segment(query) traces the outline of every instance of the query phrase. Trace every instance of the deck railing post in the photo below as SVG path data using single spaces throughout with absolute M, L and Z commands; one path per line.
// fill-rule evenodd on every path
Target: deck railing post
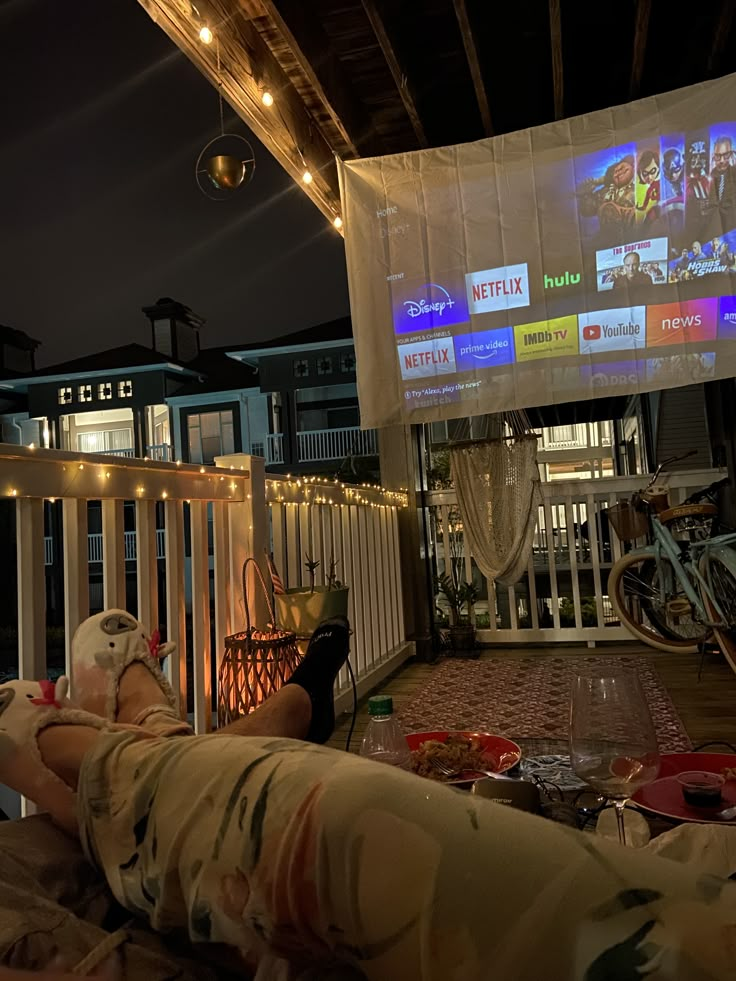
M 245 615 L 242 593 L 242 570 L 245 560 L 250 556 L 254 556 L 268 582 L 265 553 L 271 551 L 270 521 L 266 503 L 265 458 L 244 454 L 232 454 L 215 458 L 215 467 L 249 473 L 249 488 L 245 501 L 229 503 L 230 565 L 232 600 L 230 605 L 233 631 L 245 626 Z M 248 574 L 247 586 L 250 603 L 252 622 L 264 627 L 268 618 L 265 603 L 260 586 L 256 581 L 256 571 L 251 567 Z

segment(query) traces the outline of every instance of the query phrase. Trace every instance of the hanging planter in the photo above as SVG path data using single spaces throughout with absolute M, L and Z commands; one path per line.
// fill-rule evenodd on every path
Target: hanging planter
M 320 586 L 315 585 L 315 573 L 320 563 L 305 555 L 305 564 L 310 577 L 310 586 L 291 588 L 274 596 L 277 621 L 283 629 L 294 633 L 301 638 L 311 637 L 317 627 L 323 620 L 337 616 L 348 617 L 348 607 L 349 587 L 341 583 L 336 577 L 336 562 L 332 557 L 326 585 Z

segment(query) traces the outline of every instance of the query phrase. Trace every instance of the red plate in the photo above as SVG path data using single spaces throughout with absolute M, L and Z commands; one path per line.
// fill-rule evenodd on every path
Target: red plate
M 504 737 L 482 732 L 451 730 L 441 730 L 437 731 L 409 733 L 406 737 L 407 742 L 411 751 L 418 749 L 421 743 L 430 740 L 445 742 L 450 735 L 459 736 L 468 739 L 474 738 L 480 742 L 484 756 L 488 762 L 487 769 L 500 773 L 508 771 L 520 761 L 522 754 L 521 748 L 515 743 Z M 442 782 L 448 784 L 467 783 L 484 775 L 472 770 L 464 772 L 452 780 Z
M 706 823 L 725 823 L 713 816 L 714 812 L 736 804 L 736 780 L 727 780 L 723 788 L 722 800 L 715 808 L 699 808 L 688 805 L 683 798 L 681 788 L 676 779 L 677 774 L 688 771 L 705 771 L 720 774 L 722 769 L 726 767 L 736 768 L 736 754 L 698 753 L 662 754 L 659 778 L 651 784 L 640 789 L 632 798 L 634 802 L 649 811 L 679 821 Z

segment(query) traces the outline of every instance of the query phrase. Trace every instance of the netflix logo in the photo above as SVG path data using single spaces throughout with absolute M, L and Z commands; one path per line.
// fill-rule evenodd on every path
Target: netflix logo
M 421 379 L 455 373 L 456 365 L 453 340 L 449 338 L 434 338 L 428 341 L 399 345 L 398 354 L 402 379 L 406 380 Z
M 466 284 L 468 304 L 471 313 L 477 314 L 525 306 L 529 305 L 528 267 L 526 263 L 517 264 L 466 274 Z

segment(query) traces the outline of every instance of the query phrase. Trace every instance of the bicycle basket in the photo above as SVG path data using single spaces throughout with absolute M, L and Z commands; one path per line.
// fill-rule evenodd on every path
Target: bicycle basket
M 649 522 L 646 514 L 636 510 L 630 500 L 623 500 L 609 508 L 607 513 L 609 521 L 620 540 L 625 542 L 632 541 L 647 535 L 649 530 Z

